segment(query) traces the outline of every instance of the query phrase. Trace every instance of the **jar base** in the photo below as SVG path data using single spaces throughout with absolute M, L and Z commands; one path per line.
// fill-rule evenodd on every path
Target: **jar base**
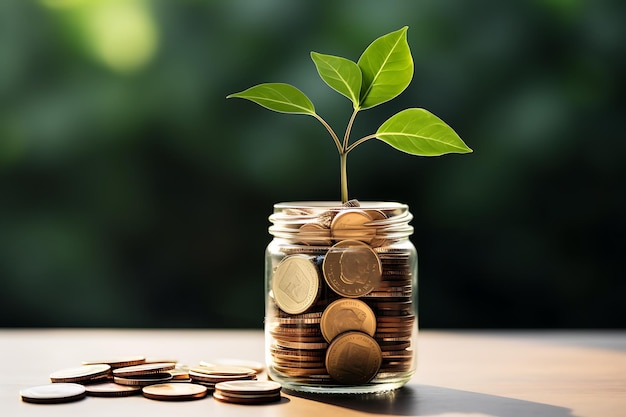
M 400 378 L 396 378 L 392 380 L 380 381 L 375 380 L 368 384 L 356 385 L 324 384 L 300 383 L 279 378 L 273 379 L 270 375 L 270 379 L 274 380 L 282 385 L 284 391 L 288 393 L 292 393 L 296 395 L 299 393 L 318 394 L 336 394 L 340 395 L 347 394 L 370 394 L 381 393 L 395 390 L 404 386 L 411 378 L 413 374 L 405 374 Z

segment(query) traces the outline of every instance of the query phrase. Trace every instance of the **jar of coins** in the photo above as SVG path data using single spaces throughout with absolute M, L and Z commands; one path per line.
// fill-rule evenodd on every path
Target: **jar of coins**
M 415 343 L 417 335 L 417 256 L 415 248 L 408 238 L 414 230 L 409 224 L 412 217 L 405 204 L 381 202 L 360 202 L 352 200 L 344 204 L 329 202 L 300 202 L 275 204 L 269 231 L 273 238 L 266 250 L 265 263 L 266 310 L 265 317 L 265 352 L 269 377 L 283 385 L 286 390 L 319 393 L 373 393 L 400 388 L 411 378 L 415 370 Z

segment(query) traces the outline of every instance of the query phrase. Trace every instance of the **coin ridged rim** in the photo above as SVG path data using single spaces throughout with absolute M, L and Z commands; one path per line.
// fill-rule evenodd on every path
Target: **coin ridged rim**
M 208 388 L 200 384 L 190 383 L 164 383 L 162 384 L 156 384 L 148 386 L 142 388 L 142 393 L 144 397 L 151 399 L 165 401 L 179 401 L 200 399 L 205 397 L 208 392 Z
M 115 376 L 114 377 L 114 382 L 118 384 L 124 385 L 135 386 L 143 386 L 167 382 L 172 380 L 172 375 L 166 372 L 162 373 L 154 373 L 142 375 Z
M 236 375 L 222 375 L 216 374 L 212 375 L 200 373 L 199 372 L 189 371 L 190 377 L 194 382 L 198 382 L 214 384 L 220 382 L 226 381 L 241 380 L 253 380 L 257 378 L 256 374 Z
M 213 397 L 217 400 L 224 402 L 236 404 L 248 405 L 252 405 L 261 404 L 280 401 L 282 397 L 279 395 L 269 396 L 265 397 L 265 396 L 253 398 L 239 398 L 226 395 L 219 392 L 214 392 Z
M 282 339 L 275 339 L 276 344 L 282 347 L 296 349 L 315 350 L 324 349 L 328 347 L 328 343 L 324 341 L 325 342 L 303 342 L 289 341 Z

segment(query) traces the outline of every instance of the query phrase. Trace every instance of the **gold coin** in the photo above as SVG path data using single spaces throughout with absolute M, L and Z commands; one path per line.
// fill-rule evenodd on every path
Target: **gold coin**
M 31 403 L 48 404 L 69 402 L 81 399 L 85 397 L 86 393 L 85 387 L 82 385 L 74 383 L 54 383 L 52 384 L 32 387 L 20 390 L 20 394 L 22 401 Z
M 104 383 L 92 384 L 84 385 L 88 396 L 103 397 L 121 397 L 133 395 L 138 394 L 142 391 L 140 386 L 133 386 L 123 385 L 112 382 L 106 382 Z
M 207 395 L 208 390 L 207 387 L 198 384 L 188 383 L 165 383 L 147 386 L 142 388 L 143 395 L 147 398 L 157 400 L 170 401 L 191 400 L 203 398 Z
M 53 372 L 50 376 L 51 382 L 58 383 L 64 383 L 83 382 L 93 380 L 108 375 L 111 368 L 108 364 L 93 364 L 91 365 L 84 365 L 79 367 L 60 370 Z
M 134 376 L 145 375 L 153 373 L 160 373 L 171 370 L 175 368 L 176 364 L 172 362 L 157 362 L 155 363 L 149 363 L 138 365 L 131 366 L 120 368 L 113 370 L 113 375 L 122 377 L 129 376 Z
M 280 309 L 289 314 L 298 314 L 303 312 L 313 305 L 318 295 L 320 284 L 319 276 L 317 268 L 309 257 L 301 255 L 291 255 L 283 259 L 277 266 L 273 276 L 272 285 L 272 291 L 274 296 L 274 300 Z
M 382 271 L 381 263 L 376 253 L 373 249 L 366 244 L 362 242 L 354 240 L 344 240 L 334 245 L 328 252 L 324 259 L 322 266 L 324 278 L 327 283 L 336 293 L 345 297 L 356 298 L 367 294 L 377 287 L 381 281 Z
M 340 211 L 333 219 L 330 226 L 332 238 L 337 241 L 350 240 L 358 240 L 367 243 L 371 242 L 375 235 L 375 229 L 366 225 L 373 220 L 368 213 L 362 210 L 353 209 L 351 210 Z
M 338 335 L 347 331 L 361 331 L 373 337 L 376 330 L 376 318 L 371 308 L 362 301 L 354 299 L 340 299 L 331 303 L 323 313 L 320 326 L 322 334 L 329 343 Z
M 358 385 L 367 383 L 377 374 L 382 362 L 382 352 L 378 344 L 373 338 L 366 334 L 361 332 L 346 332 L 336 337 L 331 344 L 328 349 L 326 357 L 326 368 L 331 377 L 340 383 L 350 385 Z

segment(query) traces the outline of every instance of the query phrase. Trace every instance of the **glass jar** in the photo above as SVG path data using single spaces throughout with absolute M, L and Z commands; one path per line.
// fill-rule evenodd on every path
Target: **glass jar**
M 275 204 L 269 231 L 273 238 L 267 247 L 265 257 L 265 354 L 269 378 L 281 383 L 286 390 L 314 393 L 369 393 L 391 390 L 403 386 L 415 373 L 415 352 L 417 332 L 417 253 L 409 238 L 414 229 L 408 224 L 412 218 L 407 205 L 391 202 L 359 202 L 352 200 L 344 204 L 333 202 L 292 202 Z

